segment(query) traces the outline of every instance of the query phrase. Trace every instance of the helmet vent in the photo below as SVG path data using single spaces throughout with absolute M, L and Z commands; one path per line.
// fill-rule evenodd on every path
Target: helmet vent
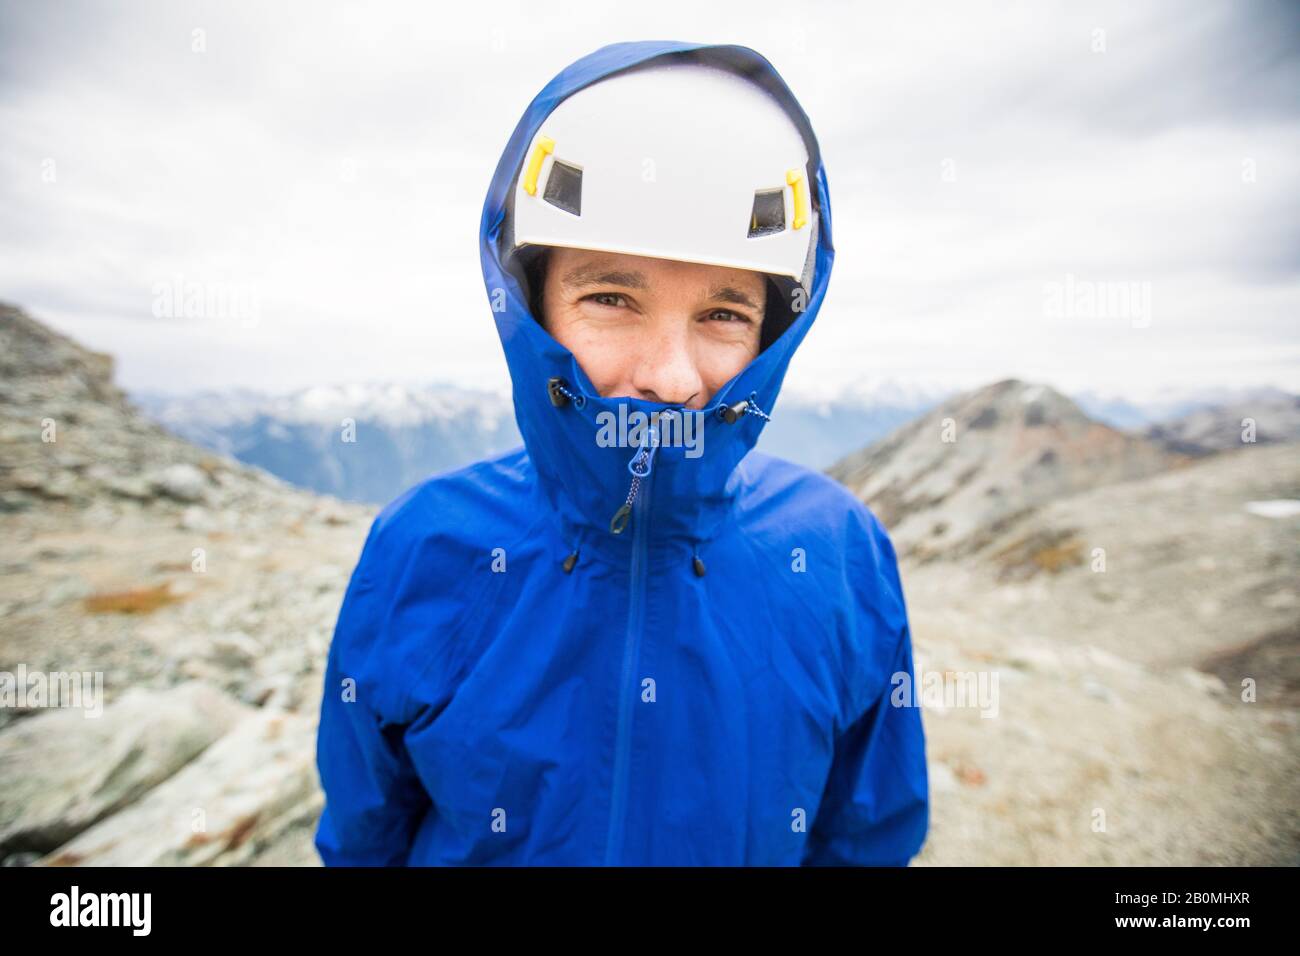
M 782 232 L 785 228 L 785 190 L 781 188 L 756 190 L 749 224 L 748 237 L 753 238 Z
M 581 216 L 582 168 L 570 164 L 555 160 L 548 175 L 543 197 L 549 203 L 576 216 Z

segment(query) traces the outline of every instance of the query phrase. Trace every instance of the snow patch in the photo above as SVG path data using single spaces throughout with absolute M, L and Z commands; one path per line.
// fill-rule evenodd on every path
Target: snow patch
M 1300 499 L 1274 499 L 1247 502 L 1244 509 L 1248 512 L 1263 517 L 1276 519 L 1292 517 L 1300 515 Z

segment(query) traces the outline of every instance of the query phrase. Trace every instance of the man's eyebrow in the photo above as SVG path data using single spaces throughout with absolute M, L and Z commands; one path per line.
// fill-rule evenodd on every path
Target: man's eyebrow
M 572 288 L 580 288 L 593 285 L 614 285 L 644 290 L 650 287 L 644 273 L 633 271 L 604 271 L 598 266 L 579 266 L 563 276 L 561 281 L 566 286 Z
M 732 286 L 720 286 L 710 290 L 710 298 L 716 300 L 747 306 L 757 312 L 760 307 L 744 292 Z
M 567 287 L 577 289 L 595 285 L 611 285 L 644 290 L 649 288 L 649 283 L 644 273 L 637 271 L 610 271 L 599 266 L 581 265 L 563 275 L 561 281 Z M 709 299 L 746 306 L 756 311 L 760 311 L 760 306 L 745 292 L 733 286 L 721 285 L 710 290 Z

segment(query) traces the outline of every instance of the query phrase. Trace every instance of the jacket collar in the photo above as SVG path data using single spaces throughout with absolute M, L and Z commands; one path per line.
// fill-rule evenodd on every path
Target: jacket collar
M 652 473 L 638 493 L 647 497 L 650 547 L 683 547 L 695 552 L 732 514 L 743 475 L 737 466 L 754 445 L 765 422 L 758 414 L 743 414 L 732 424 L 722 419 L 719 409 L 752 398 L 759 409 L 771 414 L 791 357 L 814 321 L 826 291 L 834 255 L 827 178 L 808 118 L 770 62 L 748 47 L 647 41 L 612 44 L 597 50 L 561 71 L 533 100 L 518 123 L 500 159 L 487 194 L 480 226 L 481 260 L 487 290 L 512 380 L 516 419 L 542 492 L 542 502 L 558 515 L 567 546 L 596 551 L 618 561 L 630 556 L 632 528 L 617 536 L 610 531 L 611 518 L 627 498 L 632 479 L 628 466 L 638 448 L 605 443 L 612 423 L 616 437 L 638 438 L 634 423 L 672 406 L 626 397 L 600 397 L 570 351 L 552 338 L 532 316 L 520 272 L 508 259 L 507 202 L 525 151 L 540 125 L 563 98 L 615 72 L 660 57 L 682 56 L 699 58 L 743 72 L 773 93 L 805 132 L 816 177 L 818 232 L 813 283 L 804 306 L 787 329 L 711 399 L 708 409 L 695 420 L 697 446 L 660 444 L 652 459 Z M 574 398 L 554 404 L 550 383 L 558 378 Z M 619 421 L 632 425 L 619 435 Z

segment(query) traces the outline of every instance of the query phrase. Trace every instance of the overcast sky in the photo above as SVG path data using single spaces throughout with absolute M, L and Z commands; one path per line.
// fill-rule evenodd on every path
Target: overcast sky
M 480 275 L 477 224 L 498 153 L 530 99 L 560 68 L 605 43 L 635 38 L 748 44 L 769 57 L 802 102 L 818 133 L 829 178 L 837 256 L 826 306 L 790 370 L 791 387 L 813 389 L 881 378 L 965 388 L 1009 375 L 1138 397 L 1166 388 L 1300 384 L 1300 3 L 1276 2 L 1060 4 L 1038 3 L 553 3 L 387 4 L 158 2 L 105 5 L 0 2 L 0 296 L 118 359 L 124 386 L 178 391 L 245 386 L 277 390 L 323 383 L 381 380 L 503 385 L 507 376 Z M 246 297 L 215 317 L 189 317 L 159 308 L 159 284 L 179 281 Z

